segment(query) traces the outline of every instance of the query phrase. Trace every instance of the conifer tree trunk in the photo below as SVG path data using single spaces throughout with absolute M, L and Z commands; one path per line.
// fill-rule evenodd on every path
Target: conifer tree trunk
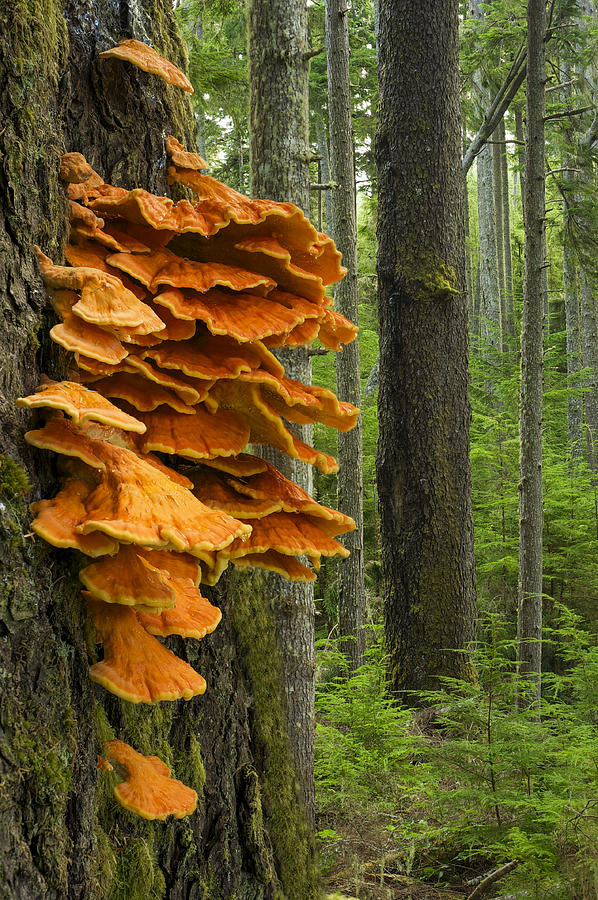
M 503 245 L 505 276 L 505 316 L 503 322 L 503 338 L 507 336 L 513 338 L 515 334 L 514 319 L 512 262 L 511 240 L 508 157 L 506 143 L 505 123 L 503 118 L 497 132 L 501 142 L 501 175 L 502 197 L 503 233 Z
M 526 94 L 527 141 L 526 146 L 524 215 L 525 243 L 524 295 L 521 356 L 522 361 L 521 406 L 520 497 L 519 509 L 520 529 L 518 602 L 518 671 L 534 683 L 536 696 L 539 701 L 541 686 L 542 630 L 542 418 L 544 285 L 543 275 L 544 255 L 545 180 L 544 167 L 545 53 L 546 12 L 544 0 L 529 0 L 527 13 L 528 51 Z
M 358 302 L 354 164 L 349 65 L 348 9 L 345 0 L 326 0 L 326 44 L 327 48 L 331 178 L 337 186 L 331 195 L 332 234 L 347 270 L 345 278 L 335 288 L 335 305 L 339 312 L 358 324 Z M 362 428 L 361 419 L 352 431 L 338 436 L 339 471 L 338 486 L 338 508 L 356 521 L 356 530 L 345 536 L 344 543 L 352 554 L 340 563 L 339 616 L 339 632 L 352 671 L 363 663 L 365 640 L 363 628 L 365 617 L 365 600 L 363 538 L 363 475 Z M 359 341 L 348 344 L 336 357 L 337 392 L 340 399 L 359 406 L 361 397 Z
M 595 296 L 589 274 L 582 263 L 579 274 L 580 316 L 580 325 L 582 360 L 583 367 L 588 373 L 583 378 L 586 449 L 588 467 L 594 472 L 598 471 L 598 331 Z
M 0 754 L 2 758 L 2 816 L 0 826 L 1 900 L 104 900 L 108 898 L 237 898 L 243 900 L 280 896 L 301 900 L 320 896 L 311 836 L 299 811 L 295 772 L 289 752 L 272 610 L 250 578 L 235 576 L 213 590 L 212 599 L 224 610 L 217 632 L 200 642 L 168 638 L 167 643 L 207 677 L 208 689 L 203 697 L 151 706 L 123 702 L 89 680 L 88 670 L 97 653 L 80 597 L 79 560 L 71 551 L 58 551 L 31 535 L 27 502 L 54 496 L 60 486 L 56 466 L 48 454 L 25 445 L 22 432 L 34 426 L 35 415 L 15 408 L 15 398 L 33 392 L 43 373 L 59 379 L 66 377 L 66 357 L 47 337 L 54 320 L 34 259 L 33 244 L 37 243 L 60 264 L 69 221 L 64 189 L 57 176 L 61 153 L 79 150 L 106 179 L 117 186 L 167 193 L 164 137 L 171 133 L 192 148 L 192 113 L 181 91 L 120 60 L 99 60 L 97 53 L 130 36 L 149 43 L 180 67 L 185 55 L 177 33 L 170 0 L 18 0 L 0 4 L 0 157 L 0 355 L 2 359 L 0 493 L 0 665 L 4 680 L 0 702 Z M 198 812 L 183 820 L 149 823 L 122 810 L 95 764 L 104 740 L 117 735 L 143 753 L 160 755 L 179 778 L 199 792 Z M 27 470 L 33 487 L 27 498 L 20 497 L 20 469 Z
M 474 334 L 476 330 L 476 326 L 474 322 L 475 301 L 472 265 L 472 258 L 470 242 L 469 190 L 468 189 L 468 176 L 464 173 L 463 180 L 464 214 L 465 236 L 466 241 L 465 256 L 465 275 L 469 314 L 469 325 L 470 333 Z
M 419 690 L 436 686 L 438 676 L 472 677 L 472 669 L 466 648 L 473 635 L 474 606 L 471 499 L 468 433 L 467 308 L 464 287 L 464 252 L 458 63 L 458 0 L 433 0 L 417 6 L 408 0 L 388 0 L 380 3 L 380 110 L 376 152 L 379 183 L 379 265 L 380 370 L 378 472 L 386 632 L 391 690 Z
M 581 358 L 578 280 L 576 256 L 571 245 L 571 237 L 574 226 L 570 209 L 571 199 L 565 196 L 562 207 L 563 223 L 563 275 L 567 362 L 567 380 L 570 393 L 567 402 L 568 445 L 570 457 L 575 460 L 583 459 L 583 399 L 578 393 L 580 386 L 579 374 L 581 367 Z M 565 84 L 562 93 L 565 102 L 572 97 L 571 79 L 572 71 L 570 66 L 563 66 L 562 78 Z M 575 154 L 569 150 L 563 154 L 562 164 L 565 169 L 574 167 Z M 574 130 L 572 122 L 567 128 L 566 136 L 568 141 L 572 143 Z
M 315 122 L 316 136 L 318 147 L 318 152 L 321 158 L 321 170 L 322 184 L 330 184 L 331 180 L 329 160 L 329 154 L 328 143 L 325 125 L 321 115 L 317 115 Z M 332 233 L 331 190 L 328 189 L 321 192 L 324 196 L 325 212 L 325 223 L 328 233 Z
M 309 215 L 309 161 L 308 102 L 309 48 L 306 0 L 250 0 L 249 9 L 250 124 L 252 196 L 293 202 Z M 289 734 L 309 820 L 313 823 L 315 814 L 313 761 L 314 723 L 314 602 L 313 587 L 310 583 L 289 582 L 272 573 L 267 580 L 277 604 L 277 631 L 284 669 Z M 267 451 L 267 456 L 287 476 L 312 493 L 311 467 L 273 451 Z M 290 351 L 279 351 L 287 376 L 311 384 L 311 363 L 307 348 Z M 301 426 L 294 429 L 304 441 L 311 441 L 311 427 Z
M 501 291 L 499 274 L 499 238 L 498 234 L 501 229 L 497 220 L 497 193 L 500 197 L 500 181 L 496 185 L 496 176 L 500 177 L 500 166 L 494 163 L 498 158 L 492 144 L 486 143 L 476 158 L 478 194 L 478 214 L 480 269 L 480 299 L 481 337 L 490 345 L 500 350 L 502 346 Z M 490 93 L 482 81 L 482 72 L 475 72 L 474 79 L 482 112 L 487 106 L 490 99 Z M 483 19 L 484 13 L 480 5 L 480 0 L 471 0 L 470 13 L 473 18 Z M 500 241 L 502 245 L 502 231 Z
M 502 176 L 502 148 L 500 142 L 500 132 L 498 127 L 493 134 L 491 146 L 492 152 L 492 177 L 494 197 L 494 226 L 496 234 L 496 257 L 498 277 L 501 331 L 501 348 L 503 336 L 506 330 L 506 304 L 505 271 L 504 234 L 504 222 Z
M 568 398 L 568 441 L 570 453 L 573 459 L 583 458 L 583 398 L 577 393 L 572 392 L 579 390 L 579 374 L 581 366 L 581 357 L 577 276 L 575 256 L 568 243 L 568 221 L 569 213 L 565 203 L 563 213 L 564 222 L 563 271 L 567 353 L 567 379 L 571 392 Z

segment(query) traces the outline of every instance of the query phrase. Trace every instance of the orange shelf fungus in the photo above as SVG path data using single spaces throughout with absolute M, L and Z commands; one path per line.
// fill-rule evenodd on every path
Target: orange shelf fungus
M 249 439 L 249 429 L 243 418 L 230 410 L 219 409 L 212 413 L 198 405 L 193 411 L 194 416 L 180 415 L 172 410 L 161 407 L 154 412 L 140 414 L 147 428 L 141 446 L 144 452 L 155 451 L 179 455 L 189 459 L 201 459 L 218 456 L 232 456 L 242 451 Z
M 196 499 L 192 493 L 132 451 L 103 442 L 101 455 L 106 469 L 98 472 L 99 482 L 83 501 L 86 512 L 85 520 L 78 526 L 77 533 L 87 535 L 98 530 L 119 542 L 132 543 L 155 549 L 172 549 L 193 554 L 199 551 L 223 549 L 236 538 L 249 535 L 251 528 L 227 515 L 210 509 Z
M 142 334 L 160 330 L 164 325 L 156 314 L 127 288 L 119 278 L 95 268 L 80 266 L 73 268 L 53 265 L 51 260 L 38 250 L 38 260 L 42 277 L 46 286 L 51 289 L 66 289 L 81 292 L 77 302 L 72 307 L 72 312 L 89 323 L 102 326 L 135 328 Z
M 137 410 L 148 412 L 165 405 L 184 415 L 194 415 L 195 409 L 183 402 L 178 395 L 169 390 L 149 381 L 139 374 L 127 373 L 117 373 L 108 377 L 102 378 L 94 382 L 94 389 L 107 397 L 118 398 L 126 401 Z
M 73 423 L 83 425 L 90 421 L 95 421 L 133 432 L 143 433 L 146 429 L 142 422 L 124 412 L 100 394 L 81 385 L 69 381 L 57 382 L 49 381 L 38 389 L 37 393 L 17 400 L 17 407 L 41 408 L 45 407 L 62 410 L 72 419 Z
M 132 39 L 122 41 L 116 46 L 100 53 L 100 57 L 105 59 L 112 58 L 128 62 L 144 71 L 158 76 L 168 83 L 178 87 L 191 94 L 195 91 L 190 81 L 174 64 L 160 56 L 155 49 L 139 41 Z
M 317 576 L 314 570 L 304 565 L 293 557 L 286 556 L 274 550 L 270 550 L 263 553 L 254 553 L 232 560 L 234 565 L 241 568 L 260 568 L 277 573 L 288 580 L 303 582 L 312 582 L 316 580 Z
M 117 771 L 125 779 L 114 788 L 114 796 L 124 808 L 148 820 L 164 820 L 170 815 L 180 819 L 193 813 L 197 805 L 197 796 L 196 792 L 171 776 L 170 769 L 156 756 L 143 756 L 121 740 L 106 741 L 106 758 L 101 768 Z
M 97 453 L 97 445 L 86 433 L 72 424 L 69 420 L 56 416 L 48 421 L 43 428 L 26 432 L 25 437 L 26 441 L 37 448 L 51 450 L 60 454 L 77 458 L 81 460 L 87 465 L 93 468 L 104 469 L 105 463 Z
M 171 136 L 166 138 L 169 183 L 181 182 L 195 193 L 193 202 L 107 185 L 79 153 L 64 154 L 60 170 L 70 208 L 70 240 L 64 252 L 68 265 L 59 266 L 38 250 L 39 268 L 61 323 L 52 327 L 51 339 L 75 355 L 68 382 L 46 382 L 35 394 L 19 399 L 18 406 L 51 410 L 47 423 L 26 433 L 29 444 L 67 457 L 62 466 L 70 474 L 56 497 L 33 504 L 33 531 L 55 547 L 74 549 L 93 559 L 80 569 L 83 592 L 105 658 L 91 665 L 90 678 L 125 701 L 150 704 L 200 695 L 207 687 L 203 677 L 163 645 L 157 636 L 204 640 L 220 623 L 222 612 L 200 593 L 199 584 L 214 585 L 229 564 L 266 569 L 293 581 L 314 581 L 322 557 L 349 555 L 336 538 L 356 527 L 351 518 L 320 504 L 263 459 L 245 452 L 248 444 L 268 444 L 327 473 L 338 470 L 335 459 L 299 440 L 286 424 L 319 422 L 342 432 L 354 428 L 360 411 L 328 390 L 289 379 L 271 348 L 304 346 L 317 339 L 328 349 L 339 350 L 356 336 L 357 328 L 333 309 L 324 289 L 346 273 L 332 240 L 318 232 L 294 204 L 249 198 L 201 173 L 207 162 Z M 150 820 L 191 814 L 197 805 L 196 793 L 170 777 L 169 769 L 156 757 L 145 757 L 120 741 L 110 741 L 100 767 L 126 775 L 114 792 L 122 806 Z M 179 70 L 139 41 L 126 41 L 100 55 L 125 60 L 188 90 L 191 85 Z M 178 472 L 180 457 L 195 462 Z M 156 454 L 168 454 L 172 467 Z
M 55 547 L 76 549 L 89 556 L 94 557 L 116 553 L 118 549 L 118 542 L 104 533 L 82 534 L 79 529 L 87 514 L 85 503 L 94 487 L 88 483 L 74 479 L 66 482 L 62 490 L 51 500 L 44 500 L 31 504 L 30 510 L 36 516 L 32 523 L 32 530 L 40 537 Z
M 130 702 L 154 704 L 160 701 L 183 699 L 188 700 L 205 692 L 206 683 L 203 677 L 146 631 L 139 622 L 134 611 L 129 607 L 105 603 L 83 590 L 82 594 L 86 598 L 89 612 L 100 642 L 104 645 L 104 659 L 90 667 L 90 678 L 112 693 Z
M 197 558 L 185 553 L 179 553 L 170 551 L 156 550 L 150 550 L 143 548 L 136 548 L 137 554 L 146 560 L 152 565 L 157 568 L 165 571 L 178 578 L 190 579 L 197 588 L 200 576 L 200 565 Z
M 128 352 L 113 333 L 95 325 L 86 322 L 82 319 L 72 314 L 72 307 L 79 300 L 79 296 L 74 292 L 65 290 L 59 290 L 54 293 L 52 300 L 55 310 L 62 319 L 62 323 L 55 326 L 49 331 L 51 339 L 69 351 L 79 353 L 108 364 L 116 364 L 124 359 Z
M 161 613 L 146 611 L 136 611 L 137 617 L 142 626 L 151 634 L 161 636 L 178 635 L 184 638 L 194 638 L 199 640 L 213 632 L 221 620 L 222 616 L 221 611 L 210 603 L 200 592 L 190 579 L 169 576 L 168 581 L 175 594 L 175 603 L 173 609 L 164 609 Z
M 116 556 L 103 558 L 98 563 L 93 563 L 80 571 L 79 577 L 83 585 L 94 597 L 106 603 L 116 603 L 129 606 L 141 606 L 162 609 L 174 607 L 176 594 L 171 584 L 167 573 L 154 566 L 147 560 L 137 554 L 135 546 L 122 545 Z
M 183 320 L 202 320 L 213 335 L 226 335 L 241 343 L 269 338 L 273 335 L 284 337 L 309 316 L 316 317 L 319 313 L 311 304 L 307 310 L 299 304 L 297 309 L 288 308 L 272 299 L 270 295 L 264 298 L 241 292 L 227 293 L 215 287 L 204 293 L 188 290 L 184 292 L 176 288 L 164 289 L 153 298 L 155 303 L 168 309 L 174 317 Z
M 184 146 L 171 135 L 167 137 L 165 142 L 166 150 L 172 161 L 173 165 L 198 171 L 207 168 L 207 163 L 200 155 L 192 152 L 185 151 Z

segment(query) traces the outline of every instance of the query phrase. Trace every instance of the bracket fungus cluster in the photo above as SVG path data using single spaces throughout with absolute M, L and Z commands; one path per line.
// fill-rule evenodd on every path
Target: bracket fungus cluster
M 65 154 L 60 169 L 70 203 L 71 228 L 65 266 L 56 265 L 38 250 L 41 274 L 60 322 L 51 329 L 51 339 L 75 355 L 69 382 L 45 382 L 36 393 L 17 402 L 24 407 L 47 410 L 45 424 L 25 434 L 31 445 L 61 454 L 66 479 L 57 496 L 32 505 L 34 532 L 54 546 L 78 550 L 88 558 L 79 573 L 87 608 L 104 656 L 89 669 L 92 680 L 132 704 L 194 698 L 206 689 L 205 679 L 158 640 L 172 634 L 200 640 L 215 629 L 222 615 L 200 592 L 199 583 L 214 585 L 228 565 L 261 567 L 298 581 L 314 580 L 322 556 L 346 556 L 348 552 L 335 538 L 355 527 L 352 519 L 320 504 L 266 461 L 246 451 L 248 445 L 269 444 L 328 473 L 338 469 L 335 459 L 300 442 L 286 424 L 320 422 L 344 432 L 355 425 L 359 411 L 327 390 L 290 380 L 271 349 L 320 341 L 332 350 L 355 338 L 357 328 L 333 310 L 324 288 L 344 276 L 339 254 L 330 238 L 318 233 L 295 205 L 247 198 L 201 172 L 206 162 L 168 137 L 169 181 L 185 184 L 195 195 L 194 202 L 155 196 L 140 188 L 128 190 L 106 184 L 79 153 Z M 155 757 L 143 757 L 120 740 L 107 744 L 107 755 L 128 777 L 115 789 L 117 800 L 146 819 L 188 815 L 195 807 L 195 793 L 171 778 L 168 768 Z

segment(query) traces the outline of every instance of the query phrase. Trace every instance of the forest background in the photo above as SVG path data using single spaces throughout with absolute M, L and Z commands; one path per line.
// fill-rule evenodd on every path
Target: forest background
M 474 685 L 447 678 L 437 691 L 407 699 L 399 709 L 386 696 L 376 478 L 378 330 L 376 303 L 376 213 L 377 3 L 353 0 L 348 9 L 353 136 L 355 157 L 363 443 L 363 496 L 367 647 L 365 663 L 353 674 L 338 644 L 339 562 L 324 558 L 315 589 L 318 637 L 316 775 L 318 834 L 330 882 L 361 897 L 392 897 L 413 878 L 433 886 L 475 884 L 475 875 L 518 860 L 500 879 L 509 896 L 598 897 L 596 712 L 598 562 L 598 348 L 596 302 L 596 166 L 592 150 L 598 70 L 596 8 L 589 2 L 549 3 L 546 100 L 546 262 L 544 270 L 543 507 L 543 593 L 544 621 L 542 717 L 515 704 L 518 558 L 520 344 L 524 274 L 522 184 L 524 178 L 526 5 L 516 0 L 461 4 L 461 95 L 467 223 L 466 272 L 468 290 L 472 419 L 471 438 L 478 628 L 475 654 L 479 679 Z M 243 192 L 250 191 L 246 14 L 240 4 L 223 0 L 180 0 L 175 11 L 188 47 L 200 146 L 213 175 Z M 314 50 L 310 72 L 311 218 L 323 232 L 332 230 L 324 2 L 309 3 L 310 40 Z M 514 85 L 508 104 L 475 160 L 470 148 L 496 98 Z M 322 351 L 313 355 L 314 382 L 335 388 L 335 354 Z M 320 502 L 336 505 L 336 478 L 315 473 L 314 494 Z M 316 424 L 313 440 L 319 449 L 336 454 L 335 437 Z

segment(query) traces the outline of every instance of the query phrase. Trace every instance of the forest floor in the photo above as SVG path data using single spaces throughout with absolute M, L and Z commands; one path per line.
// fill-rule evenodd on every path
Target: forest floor
M 366 830 L 360 827 L 359 820 L 351 822 L 334 822 L 336 837 L 333 849 L 328 845 L 322 852 L 322 864 L 326 874 L 325 887 L 335 899 L 346 898 L 353 900 L 461 900 L 469 896 L 475 885 L 459 885 L 459 890 L 446 887 L 438 888 L 401 873 L 402 863 L 397 859 L 396 842 L 382 827 L 378 830 L 371 826 Z

